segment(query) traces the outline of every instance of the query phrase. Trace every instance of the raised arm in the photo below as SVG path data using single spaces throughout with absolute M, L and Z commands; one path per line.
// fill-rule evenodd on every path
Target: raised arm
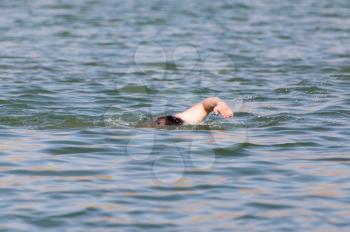
M 194 105 L 185 111 L 181 113 L 176 114 L 175 116 L 181 118 L 185 123 L 186 124 L 193 125 L 201 123 L 208 116 L 210 112 L 215 111 L 213 112 L 220 115 L 224 118 L 227 119 L 233 117 L 233 113 L 229 106 L 222 100 L 220 98 L 214 97 L 210 97 Z

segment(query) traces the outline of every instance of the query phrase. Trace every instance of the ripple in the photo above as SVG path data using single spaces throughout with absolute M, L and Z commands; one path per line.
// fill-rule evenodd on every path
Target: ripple
M 0 117 L 0 124 L 10 126 L 16 127 L 33 128 L 41 129 L 40 128 L 50 129 L 79 128 L 94 127 L 95 126 L 94 122 L 90 122 L 74 116 L 59 115 L 47 114 L 40 113 L 40 114 L 25 116 L 6 116 Z
M 148 86 L 129 85 L 118 89 L 118 91 L 126 93 L 140 93 L 153 94 L 158 92 L 154 89 L 146 87 Z
M 83 170 L 70 170 L 58 171 L 50 170 L 44 171 L 32 170 L 18 169 L 16 170 L 8 171 L 9 174 L 32 176 L 85 176 L 98 175 L 102 173 L 100 172 L 90 170 L 89 171 Z
M 283 204 L 271 203 L 256 202 L 252 202 L 251 204 L 250 202 L 248 206 L 261 209 L 265 209 L 270 210 L 268 209 L 272 210 L 271 209 L 281 210 L 291 208 L 293 207 L 288 205 Z

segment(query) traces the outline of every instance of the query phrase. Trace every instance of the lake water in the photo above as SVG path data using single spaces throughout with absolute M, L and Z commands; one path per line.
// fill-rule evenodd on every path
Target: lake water
M 350 90 L 350 0 L 248 1 L 159 1 L 65 0 L 0 0 L 0 231 L 7 231 L 242 231 L 349 231 L 350 227 Z M 140 123 L 153 117 L 178 112 L 209 96 L 220 96 L 234 108 L 235 118 L 226 121 L 212 115 L 201 125 L 194 127 L 155 129 L 137 127 Z

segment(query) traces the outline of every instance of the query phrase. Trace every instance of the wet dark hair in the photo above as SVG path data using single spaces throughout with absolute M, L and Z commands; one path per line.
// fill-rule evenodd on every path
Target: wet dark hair
M 169 116 L 158 117 L 154 122 L 155 125 L 157 126 L 174 125 L 183 125 L 184 121 L 180 118 L 175 116 L 167 115 Z

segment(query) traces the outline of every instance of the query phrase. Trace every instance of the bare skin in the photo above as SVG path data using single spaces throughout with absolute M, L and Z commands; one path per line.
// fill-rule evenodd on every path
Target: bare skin
M 234 114 L 233 112 L 227 104 L 221 99 L 217 97 L 210 97 L 194 105 L 185 111 L 177 114 L 174 116 L 181 118 L 184 122 L 185 125 L 195 125 L 200 123 L 205 120 L 208 115 L 212 112 L 216 114 L 221 116 L 226 119 L 232 118 Z

